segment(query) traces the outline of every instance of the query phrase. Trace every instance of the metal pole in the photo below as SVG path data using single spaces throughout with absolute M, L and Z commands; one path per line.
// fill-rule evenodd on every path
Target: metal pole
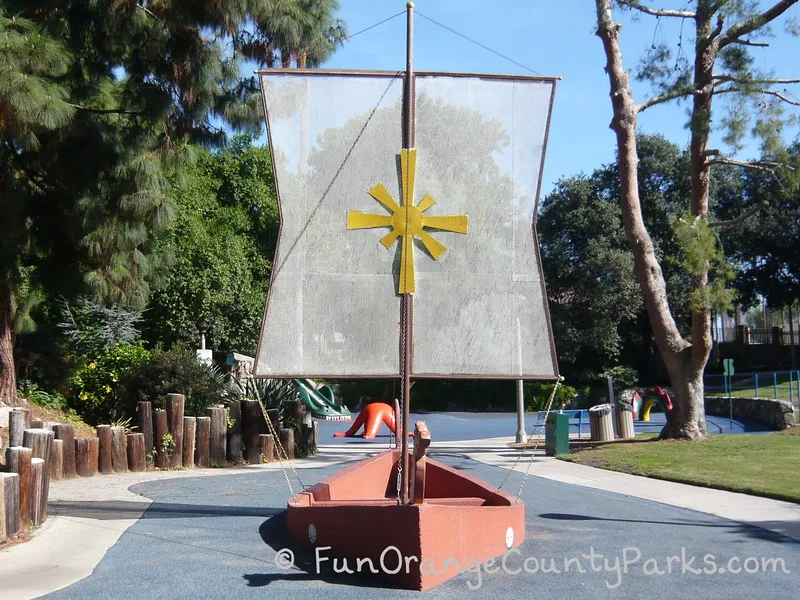
M 613 382 L 613 378 L 609 374 L 606 378 L 608 398 L 612 408 L 612 433 L 615 438 L 619 437 L 619 432 L 617 429 L 617 416 L 616 418 L 617 410 L 614 391 Z
M 729 403 L 729 433 L 733 433 L 732 422 L 733 411 L 732 408 L 732 399 L 731 392 L 732 394 L 733 376 L 733 369 L 729 367 L 726 373 L 727 381 L 727 392 Z
M 524 413 L 525 409 L 524 404 L 524 397 L 523 380 L 517 380 L 516 385 L 517 411 L 517 422 L 516 443 L 524 443 L 526 440 L 526 436 L 524 420 Z
M 410 472 L 408 459 L 409 445 L 408 440 L 410 412 L 410 406 L 411 370 L 413 358 L 413 296 L 405 292 L 401 297 L 401 325 L 403 329 L 402 357 L 403 397 L 403 427 L 401 443 L 401 457 L 403 472 L 401 483 L 401 502 L 405 504 L 409 503 Z M 414 6 L 413 2 L 407 2 L 407 24 L 406 71 L 404 89 L 403 149 L 412 149 L 415 145 L 415 91 L 413 65 L 413 28 Z M 407 219 L 409 213 L 405 211 Z
M 796 356 L 794 335 L 793 314 L 793 305 L 789 305 L 789 312 L 790 348 L 791 362 L 791 370 L 797 371 Z M 790 387 L 790 405 L 792 402 L 791 385 Z M 800 393 L 798 396 L 798 406 L 800 410 Z

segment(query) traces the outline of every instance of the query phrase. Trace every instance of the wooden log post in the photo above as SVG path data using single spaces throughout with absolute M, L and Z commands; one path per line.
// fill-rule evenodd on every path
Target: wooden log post
M 176 468 L 182 466 L 183 428 L 185 401 L 184 395 L 175 393 L 167 394 L 167 399 L 166 403 L 167 407 L 168 428 L 173 440 L 173 450 L 169 458 L 169 467 Z
M 137 407 L 137 412 L 139 429 L 143 434 L 145 438 L 145 448 L 146 454 L 151 454 L 154 449 L 153 422 L 152 406 L 150 401 L 139 401 Z
M 37 458 L 32 458 L 31 467 L 31 477 L 30 488 L 31 506 L 30 523 L 34 526 L 40 526 L 46 519 L 46 515 L 42 509 L 45 489 L 44 486 L 44 460 Z
M 92 438 L 75 438 L 75 445 L 76 467 L 76 474 L 81 477 L 91 477 L 96 475 L 98 471 L 99 453 L 99 438 L 94 437 Z
M 74 430 L 74 425 L 70 424 L 59 424 L 54 427 L 55 439 L 61 439 L 63 442 L 63 477 L 70 480 L 76 476 L 76 467 L 75 446 L 74 441 L 75 437 Z
M 242 463 L 244 457 L 243 448 L 242 403 L 237 401 L 230 404 L 228 408 L 229 414 L 229 425 L 227 439 L 227 457 L 228 461 L 236 464 Z
M 270 409 L 266 411 L 272 427 L 271 429 L 268 428 L 266 432 L 271 434 L 278 435 L 280 431 L 281 427 L 280 418 L 280 413 L 278 409 Z
M 263 462 L 268 463 L 275 461 L 274 449 L 275 447 L 274 438 L 271 434 L 261 434 L 259 437 L 260 455 Z
M 211 418 L 207 416 L 196 418 L 196 425 L 195 464 L 197 467 L 206 468 L 210 467 L 210 436 Z
M 286 455 L 281 457 L 290 460 L 295 458 L 294 430 L 290 428 L 282 428 L 280 431 L 280 441 Z
M 63 440 L 59 439 L 53 439 L 49 464 L 49 469 L 50 481 L 63 479 Z
M 302 440 L 301 444 L 303 449 L 303 456 L 307 457 L 308 456 L 316 453 L 316 446 L 314 440 L 314 431 L 313 424 L 303 424 L 301 428 L 301 436 Z
M 10 473 L 16 473 L 19 477 L 18 506 L 20 529 L 25 531 L 29 528 L 31 520 L 31 464 L 33 456 L 31 449 L 23 447 L 10 447 L 6 449 L 6 459 L 7 471 Z
M 19 475 L 16 473 L 0 473 L 0 505 L 3 511 L 0 511 L 0 521 L 2 521 L 2 525 L 0 525 L 0 539 L 3 539 L 3 532 L 6 537 L 10 537 L 16 534 L 21 529 L 19 503 Z
M 49 430 L 33 428 L 31 429 L 26 429 L 23 436 L 23 445 L 32 449 L 32 457 L 42 459 L 45 465 L 49 465 L 49 460 L 52 444 L 54 437 L 54 432 Z M 42 479 L 42 492 L 40 501 L 41 519 L 42 523 L 47 517 L 47 503 L 49 491 L 49 468 L 43 470 Z M 32 512 L 34 511 L 34 507 L 32 503 Z
M 262 432 L 261 428 L 263 417 L 259 402 L 255 400 L 244 400 L 241 403 L 243 433 L 244 457 L 248 464 L 260 464 L 260 459 L 259 436 Z
M 306 407 L 303 403 L 297 400 L 290 400 L 292 401 L 287 401 L 288 409 L 296 422 L 300 424 L 304 423 L 305 416 L 307 412 Z
M 96 427 L 97 436 L 99 441 L 98 472 L 102 474 L 110 474 L 114 472 L 113 468 L 112 451 L 112 433 L 110 425 L 100 425 Z
M 29 417 L 29 411 L 15 409 L 9 413 L 9 447 L 19 447 L 23 445 L 23 440 L 24 430 L 27 429 L 27 421 Z
M 315 419 L 312 422 L 312 428 L 311 441 L 313 449 L 314 454 L 316 454 L 319 441 L 319 434 L 318 423 Z
M 6 540 L 8 536 L 7 531 L 7 527 L 5 515 L 5 489 L 2 481 L 0 481 L 0 543 Z
M 168 467 L 169 463 L 168 457 L 170 448 L 170 444 L 168 428 L 168 420 L 166 411 L 162 410 L 156 410 L 154 422 L 154 439 L 155 451 L 154 464 L 156 468 L 165 469 Z
M 209 407 L 207 412 L 211 419 L 210 428 L 210 456 L 211 464 L 216 467 L 223 467 L 226 465 L 227 417 L 226 410 L 222 407 Z
M 111 427 L 112 442 L 111 446 L 112 462 L 112 468 L 115 473 L 124 473 L 128 471 L 127 454 L 127 441 L 125 427 Z
M 29 428 L 36 429 L 49 429 L 45 427 L 45 421 L 41 419 L 32 419 L 31 422 L 31 427 Z
M 297 446 L 299 457 L 303 458 L 308 456 L 311 452 L 312 418 L 311 413 L 305 411 L 305 406 L 297 402 L 302 407 L 302 411 L 295 407 L 295 416 L 296 422 L 300 424 L 299 435 L 299 440 L 297 440 Z
M 127 435 L 127 460 L 130 472 L 144 472 L 146 468 L 145 438 L 143 433 L 133 433 Z
M 193 468 L 194 464 L 196 431 L 196 417 L 184 417 L 183 422 L 182 464 L 186 468 Z

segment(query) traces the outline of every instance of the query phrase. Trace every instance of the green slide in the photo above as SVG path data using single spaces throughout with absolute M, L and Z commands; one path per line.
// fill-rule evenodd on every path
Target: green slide
M 315 418 L 326 420 L 347 421 L 352 419 L 351 415 L 346 406 L 339 404 L 335 398 L 332 390 L 329 386 L 325 385 L 318 387 L 312 380 L 306 379 L 294 379 L 301 400 Z

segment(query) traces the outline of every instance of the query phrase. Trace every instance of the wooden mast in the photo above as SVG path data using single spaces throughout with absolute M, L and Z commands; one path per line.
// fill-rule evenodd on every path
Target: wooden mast
M 410 472 L 408 458 L 408 438 L 410 414 L 410 403 L 411 373 L 413 357 L 413 295 L 405 292 L 401 297 L 401 371 L 403 395 L 402 404 L 402 427 L 397 429 L 401 439 L 401 461 L 402 473 L 400 494 L 402 504 L 409 504 L 409 480 Z M 404 86 L 403 150 L 415 148 L 415 85 L 413 67 L 413 30 L 414 8 L 413 2 L 407 2 L 406 72 Z M 409 198 L 408 202 L 413 202 L 413 198 Z M 406 220 L 409 214 L 406 210 Z

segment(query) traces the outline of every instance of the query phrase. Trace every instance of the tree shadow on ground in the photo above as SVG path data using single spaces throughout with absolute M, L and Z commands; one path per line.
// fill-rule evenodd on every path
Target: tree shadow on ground
M 70 502 L 60 501 L 47 504 L 50 510 L 54 515 L 103 520 L 134 519 L 140 518 L 145 519 L 216 517 L 269 517 L 277 514 L 283 510 L 266 507 L 234 506 L 190 504 L 155 502 L 151 503 L 138 501 L 82 501 Z
M 783 544 L 796 544 L 800 542 L 782 534 L 753 525 L 727 520 L 723 522 L 717 521 L 707 521 L 675 520 L 671 521 L 657 520 L 626 519 L 594 516 L 582 514 L 562 513 L 539 513 L 539 517 L 545 519 L 571 521 L 592 521 L 647 524 L 656 525 L 667 525 L 685 527 L 702 527 L 717 530 L 722 528 L 734 535 L 741 535 L 760 540 Z M 768 526 L 774 526 L 779 522 L 770 522 Z

